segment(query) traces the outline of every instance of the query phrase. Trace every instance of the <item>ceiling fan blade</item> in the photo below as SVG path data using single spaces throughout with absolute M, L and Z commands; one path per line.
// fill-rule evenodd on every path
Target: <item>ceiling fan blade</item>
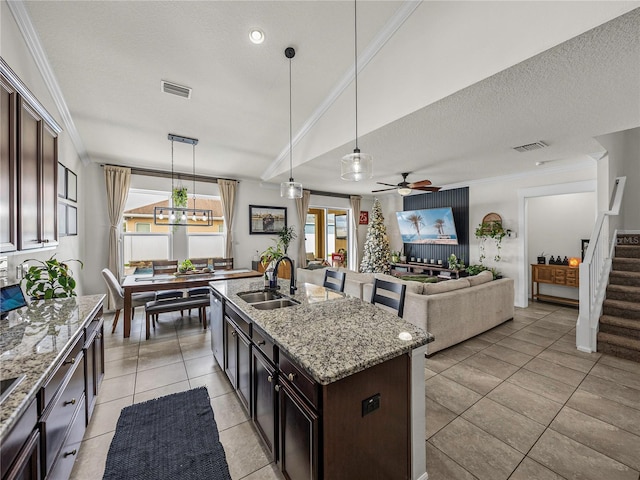
M 423 187 L 410 187 L 415 190 L 434 192 L 438 192 L 442 187 L 430 187 L 427 186 Z
M 394 190 L 398 187 L 393 186 L 395 187 L 391 188 L 386 188 L 388 189 L 375 190 L 370 193 L 375 193 L 387 191 Z
M 408 185 L 410 187 L 408 188 L 422 187 L 432 185 L 432 183 L 430 180 L 426 179 L 421 181 L 415 182 L 413 182 Z
M 391 187 L 398 187 L 398 185 L 396 184 L 390 184 L 382 182 L 376 182 L 377 184 L 384 185 Z

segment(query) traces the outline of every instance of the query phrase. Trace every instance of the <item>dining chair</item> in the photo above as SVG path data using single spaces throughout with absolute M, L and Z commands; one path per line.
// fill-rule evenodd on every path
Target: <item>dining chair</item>
M 114 333 L 116 328 L 120 313 L 124 306 L 124 292 L 120 284 L 113 273 L 108 268 L 104 268 L 101 272 L 106 283 L 111 297 L 114 303 L 114 307 L 116 311 L 111 332 Z M 132 317 L 134 316 L 135 308 L 139 306 L 144 306 L 147 302 L 155 300 L 156 296 L 155 292 L 142 292 L 132 294 Z
M 152 267 L 153 275 L 173 274 L 178 271 L 178 260 L 152 260 Z M 156 300 L 162 300 L 180 298 L 184 296 L 184 292 L 181 290 L 164 290 L 156 292 Z
M 340 292 L 344 292 L 344 288 L 345 284 L 346 276 L 345 272 L 336 271 L 325 269 L 325 276 L 323 284 L 324 287 L 332 290 Z
M 373 304 L 379 303 L 397 311 L 398 316 L 402 318 L 403 313 L 406 289 L 406 285 L 401 283 L 391 282 L 376 278 L 374 281 L 372 293 L 371 302 Z
M 209 287 L 195 287 L 187 289 L 187 297 L 203 297 L 209 295 Z M 209 267 L 211 258 L 192 258 L 188 260 L 190 260 L 192 264 L 197 270 L 201 270 L 204 268 Z M 191 309 L 189 309 L 189 315 L 191 315 Z
M 214 265 L 214 270 L 229 270 L 233 269 L 233 258 L 213 258 L 212 261 L 213 267 Z

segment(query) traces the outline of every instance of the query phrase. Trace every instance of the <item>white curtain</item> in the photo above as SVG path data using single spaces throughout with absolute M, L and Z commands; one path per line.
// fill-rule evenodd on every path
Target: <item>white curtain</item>
M 352 210 L 351 223 L 353 234 L 350 239 L 350 245 L 348 253 L 348 262 L 351 266 L 351 269 L 358 271 L 359 269 L 358 233 L 359 218 L 360 214 L 361 196 L 350 196 L 350 205 Z
M 295 200 L 298 218 L 299 231 L 298 234 L 298 253 L 297 264 L 299 268 L 306 268 L 305 228 L 306 218 L 310 200 L 310 190 L 303 190 L 303 197 Z
M 237 181 L 233 180 L 218 180 L 218 184 L 220 193 L 221 200 L 226 231 L 226 235 L 225 258 L 233 258 L 232 228 L 234 212 Z
M 129 190 L 131 171 L 129 168 L 111 166 L 107 165 L 104 168 L 107 200 L 107 208 L 110 225 L 109 232 L 108 255 L 108 268 L 119 280 L 122 274 L 119 244 L 119 233 L 120 225 L 127 199 Z M 113 300 L 109 298 L 109 309 L 111 307 Z

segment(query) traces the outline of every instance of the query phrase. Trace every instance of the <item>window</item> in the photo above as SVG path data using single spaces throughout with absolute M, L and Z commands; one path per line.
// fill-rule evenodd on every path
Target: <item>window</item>
M 135 225 L 135 231 L 138 233 L 150 233 L 151 231 L 151 225 L 152 224 L 148 223 L 137 222 Z

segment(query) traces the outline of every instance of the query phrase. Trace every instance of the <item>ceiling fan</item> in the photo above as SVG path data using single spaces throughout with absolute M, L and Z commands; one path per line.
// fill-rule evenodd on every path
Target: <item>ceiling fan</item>
M 431 186 L 432 182 L 429 180 L 424 180 L 410 183 L 406 181 L 406 179 L 410 172 L 405 173 L 401 173 L 403 181 L 395 185 L 381 182 L 375 182 L 381 185 L 386 185 L 392 188 L 388 188 L 377 190 L 372 191 L 372 193 L 376 193 L 396 189 L 400 195 L 405 196 L 410 194 L 412 190 L 418 190 L 422 191 L 435 192 L 439 191 L 442 188 L 440 187 Z

